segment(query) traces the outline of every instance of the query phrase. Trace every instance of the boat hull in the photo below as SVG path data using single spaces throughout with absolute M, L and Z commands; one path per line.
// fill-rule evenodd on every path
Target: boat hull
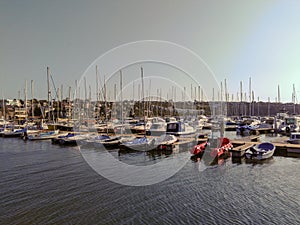
M 245 157 L 248 159 L 262 160 L 267 159 L 272 157 L 275 151 L 275 147 L 273 144 L 266 142 L 259 144 L 249 149 L 245 152 Z

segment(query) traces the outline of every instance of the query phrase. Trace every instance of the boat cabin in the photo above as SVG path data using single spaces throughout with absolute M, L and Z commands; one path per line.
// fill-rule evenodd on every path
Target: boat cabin
M 287 141 L 288 143 L 295 144 L 300 144 L 300 132 L 292 132 L 290 135 L 290 137 Z
M 180 135 L 186 135 L 195 133 L 196 130 L 191 126 L 186 123 L 179 121 L 175 121 L 177 122 L 171 122 L 167 123 L 167 127 L 166 132 L 167 134 Z
M 293 132 L 297 132 L 300 131 L 299 127 L 300 125 L 300 117 L 294 116 L 292 117 L 286 117 L 283 122 L 281 126 L 280 125 L 280 129 L 285 131 L 287 133 Z

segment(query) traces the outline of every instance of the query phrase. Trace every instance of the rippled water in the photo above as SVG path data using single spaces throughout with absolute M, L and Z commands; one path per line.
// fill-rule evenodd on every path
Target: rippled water
M 214 166 L 208 166 L 203 161 L 197 162 L 188 160 L 182 169 L 173 176 L 164 181 L 153 185 L 143 186 L 126 186 L 112 182 L 97 174 L 86 162 L 77 147 L 63 147 L 52 145 L 50 141 L 36 142 L 24 142 L 18 139 L 6 139 L 0 138 L 0 172 L 1 176 L 0 191 L 0 224 L 300 224 L 299 208 L 300 204 L 300 159 L 275 156 L 269 160 L 258 164 L 241 162 L 235 163 L 231 159 Z M 109 151 L 116 159 L 143 167 L 143 161 L 147 164 L 155 163 L 166 159 L 173 160 L 172 155 L 148 155 L 144 153 L 131 153 L 119 155 L 116 149 Z

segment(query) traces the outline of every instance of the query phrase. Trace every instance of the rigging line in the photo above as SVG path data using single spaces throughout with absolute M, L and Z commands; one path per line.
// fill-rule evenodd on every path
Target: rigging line
M 58 99 L 57 90 L 55 86 L 54 80 L 51 74 L 50 73 L 50 77 L 54 88 L 55 94 L 55 100 Z
M 99 88 L 99 97 L 102 97 L 103 102 L 105 97 L 104 96 L 104 91 L 105 81 L 103 81 L 103 85 L 101 85 L 102 83 L 101 79 L 100 78 L 101 78 L 99 74 L 99 82 L 100 87 Z

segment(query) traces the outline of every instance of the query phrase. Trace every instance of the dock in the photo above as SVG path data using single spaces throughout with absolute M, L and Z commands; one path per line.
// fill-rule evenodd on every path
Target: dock
M 231 150 L 232 156 L 233 157 L 243 157 L 245 154 L 246 150 L 247 150 L 255 145 L 253 142 L 248 142 L 241 145 L 238 145 Z M 233 145 L 236 145 L 236 143 L 233 143 Z
M 246 150 L 252 147 L 257 144 L 261 143 L 258 138 L 256 136 L 242 139 L 236 139 L 231 141 L 234 147 L 231 151 L 233 157 L 243 157 L 245 153 Z M 300 144 L 292 144 L 285 142 L 287 143 L 283 142 L 286 141 L 283 139 L 281 140 L 277 140 L 272 142 L 275 146 L 276 148 L 274 154 L 276 156 L 285 156 L 300 157 Z

